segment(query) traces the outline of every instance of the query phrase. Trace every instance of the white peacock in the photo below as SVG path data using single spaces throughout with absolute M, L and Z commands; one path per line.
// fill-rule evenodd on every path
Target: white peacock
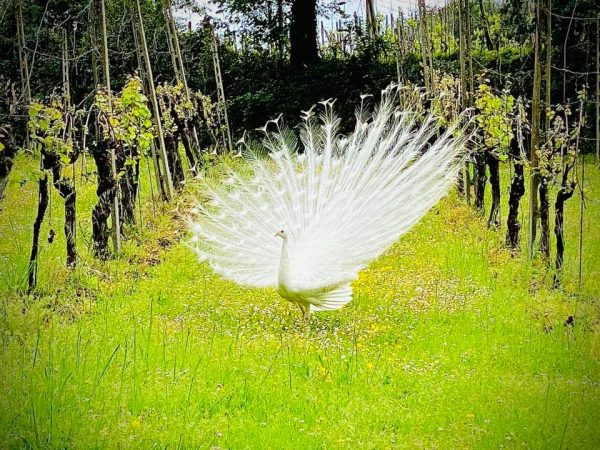
M 338 132 L 339 121 L 332 113 L 333 102 L 324 102 L 324 112 L 317 121 L 311 111 L 306 112 L 300 134 L 301 151 L 293 134 L 281 129 L 277 120 L 272 121 L 279 132 L 267 134 L 265 145 L 270 152 L 268 157 L 254 157 L 249 161 L 251 175 L 234 170 L 220 188 L 206 184 L 213 199 L 207 204 L 200 204 L 192 226 L 194 247 L 199 258 L 208 261 L 217 273 L 240 284 L 258 287 L 274 287 L 282 297 L 298 305 L 305 318 L 313 311 L 336 310 L 352 300 L 352 283 L 360 271 L 405 233 L 446 193 L 456 178 L 464 152 L 465 134 L 453 127 L 441 132 L 434 117 L 423 117 L 411 111 L 401 111 L 396 108 L 397 90 L 391 87 L 383 91 L 381 103 L 369 119 L 359 113 L 354 131 L 346 137 Z

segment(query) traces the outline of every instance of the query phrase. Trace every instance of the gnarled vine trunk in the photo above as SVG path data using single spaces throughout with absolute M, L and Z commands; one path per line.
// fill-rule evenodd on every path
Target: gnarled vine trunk
M 171 116 L 174 122 L 177 127 L 176 138 L 180 138 L 185 151 L 186 156 L 189 164 L 193 171 L 196 169 L 197 162 L 197 158 L 192 149 L 189 136 L 190 136 L 189 130 L 193 130 L 193 124 L 191 123 L 187 124 L 184 120 L 179 117 L 173 106 L 171 109 Z
M 499 164 L 499 160 L 494 155 L 487 151 L 486 156 L 487 164 L 489 169 L 492 198 L 491 207 L 487 225 L 490 227 L 498 228 L 500 225 L 499 218 L 500 212 L 501 192 L 500 187 Z
M 165 133 L 164 139 L 169 167 L 171 168 L 173 184 L 176 188 L 180 188 L 184 183 L 185 179 L 184 175 L 183 168 L 178 150 L 178 141 L 177 136 L 169 133 Z
M 92 235 L 93 249 L 95 256 L 104 259 L 110 257 L 110 251 L 108 246 L 109 236 L 109 232 L 108 219 L 111 213 L 111 209 L 116 193 L 116 181 L 113 176 L 112 172 L 111 159 L 107 141 L 103 139 L 99 135 L 96 147 L 91 151 L 97 168 L 97 182 L 98 184 L 96 192 L 99 199 L 92 212 Z
M 569 173 L 573 165 L 567 165 L 563 171 L 561 186 L 558 191 L 555 203 L 555 220 L 554 231 L 556 238 L 556 250 L 555 267 L 556 271 L 553 278 L 554 278 L 553 283 L 554 287 L 559 287 L 561 283 L 565 244 L 564 239 L 564 203 L 574 195 L 575 182 L 568 180 Z
M 481 153 L 477 153 L 474 155 L 475 181 L 474 185 L 475 189 L 475 198 L 474 205 L 477 210 L 484 213 L 485 207 L 485 188 L 487 180 L 486 171 L 486 163 L 485 156 Z
M 518 219 L 520 203 L 521 199 L 525 193 L 525 187 L 524 166 L 520 150 L 521 148 L 516 136 L 510 141 L 510 157 L 513 163 L 513 167 L 514 173 L 511 180 L 509 199 L 509 206 L 507 222 L 506 245 L 510 248 L 515 250 L 519 248 L 520 238 L 519 234 L 521 227 Z
M 28 293 L 32 293 L 37 285 L 37 274 L 39 245 L 39 237 L 42 223 L 49 203 L 48 184 L 48 176 L 45 170 L 38 182 L 38 203 L 37 212 L 33 227 L 33 237 L 28 269 Z M 42 167 L 44 167 L 43 160 L 42 162 Z
M 3 141 L 4 147 L 0 153 L 0 199 L 4 198 L 3 197 L 3 193 L 5 189 L 8 182 L 10 172 L 12 168 L 15 156 L 16 156 L 18 149 L 13 139 L 12 140 L 9 136 L 8 139 Z
M 520 201 L 525 192 L 524 169 L 523 162 L 514 160 L 514 174 L 511 181 L 509 200 L 509 209 L 507 223 L 506 245 L 510 248 L 515 249 L 519 248 L 520 237 L 519 236 L 521 225 L 518 219 Z
M 55 153 L 48 153 L 43 142 L 40 149 L 41 153 L 42 169 L 44 172 L 44 176 L 39 182 L 39 190 L 38 213 L 34 225 L 34 233 L 28 274 L 29 284 L 28 291 L 31 292 L 35 287 L 37 283 L 37 258 L 39 247 L 39 233 L 49 200 L 47 171 L 51 172 L 53 180 L 53 185 L 64 200 L 65 216 L 64 229 L 66 240 L 66 265 L 70 268 L 75 267 L 77 259 L 75 232 L 76 228 L 76 192 L 74 184 L 62 177 L 62 171 L 63 165 L 60 155 Z M 75 162 L 79 153 L 75 153 L 72 157 L 71 162 Z
M 540 177 L 540 182 L 538 190 L 539 198 L 540 237 L 540 251 L 544 260 L 549 264 L 550 258 L 550 239 L 549 216 L 549 199 L 548 184 L 549 180 L 545 177 Z
M 130 225 L 135 223 L 135 208 L 139 186 L 139 159 L 133 165 L 129 165 L 125 168 L 124 175 L 119 179 L 121 196 L 121 210 L 120 208 L 122 223 Z
M 65 220 L 64 225 L 64 229 L 66 240 L 66 250 L 67 254 L 66 263 L 67 267 L 75 267 L 77 262 L 76 241 L 76 191 L 73 183 L 62 178 L 62 166 L 59 156 L 53 156 L 51 169 L 53 177 L 53 185 L 57 190 L 64 201 Z

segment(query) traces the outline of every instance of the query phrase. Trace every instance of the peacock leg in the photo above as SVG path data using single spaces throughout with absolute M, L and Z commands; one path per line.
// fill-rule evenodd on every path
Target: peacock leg
M 307 322 L 310 316 L 310 304 L 304 304 L 303 306 L 302 304 L 303 319 Z
M 298 306 L 302 314 L 304 320 L 307 320 L 310 314 L 310 306 L 302 303 L 297 303 Z

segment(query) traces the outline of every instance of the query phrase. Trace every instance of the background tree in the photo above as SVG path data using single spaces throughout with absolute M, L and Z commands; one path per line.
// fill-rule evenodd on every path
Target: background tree
M 318 57 L 317 38 L 317 4 L 316 0 L 294 0 L 291 9 L 290 40 L 290 59 L 292 66 L 297 67 L 309 66 L 316 61 Z

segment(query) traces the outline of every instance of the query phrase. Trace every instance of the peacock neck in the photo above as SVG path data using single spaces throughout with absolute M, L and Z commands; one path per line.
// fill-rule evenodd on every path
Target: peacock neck
M 280 260 L 278 278 L 278 283 L 280 286 L 285 284 L 286 278 L 287 280 L 289 262 L 288 251 L 288 241 L 287 237 L 283 238 Z

